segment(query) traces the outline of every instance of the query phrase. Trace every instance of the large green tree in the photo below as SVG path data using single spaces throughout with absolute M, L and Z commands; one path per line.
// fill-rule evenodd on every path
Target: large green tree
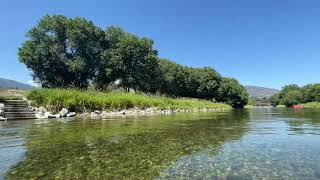
M 236 79 L 228 78 L 224 78 L 223 77 L 222 82 L 217 94 L 217 100 L 221 102 L 225 102 L 235 108 L 242 108 L 248 103 L 249 95 L 245 87 L 240 84 Z
M 279 93 L 275 94 L 270 97 L 270 102 L 273 107 L 274 107 L 278 106 L 281 102 L 280 98 Z
M 190 97 L 207 99 L 211 99 L 215 98 L 215 95 L 220 85 L 221 81 L 221 75 L 213 69 L 208 67 L 200 68 L 193 68 L 180 65 L 168 60 L 160 59 L 159 64 L 160 71 L 162 75 L 161 87 L 160 89 L 162 93 L 170 95 Z
M 34 80 L 44 87 L 54 88 L 59 87 L 64 88 L 73 87 L 85 90 L 92 81 L 97 89 L 102 90 L 115 83 L 127 90 L 132 89 L 144 92 L 159 92 L 171 96 L 201 98 L 226 102 L 237 108 L 242 107 L 248 102 L 248 95 L 244 87 L 239 84 L 235 79 L 224 78 L 212 68 L 208 67 L 196 68 L 184 66 L 165 59 L 158 59 L 158 51 L 154 49 L 152 40 L 147 38 L 142 38 L 127 32 L 118 27 L 110 26 L 104 31 L 91 22 L 79 17 L 71 19 L 60 15 L 47 16 L 42 18 L 37 25 L 27 33 L 27 39 L 19 49 L 19 60 L 27 66 L 33 73 Z M 295 87 L 288 87 L 289 90 Z
M 117 80 L 120 72 L 119 66 L 115 66 L 117 63 L 116 59 L 112 58 L 112 51 L 117 48 L 117 46 L 122 38 L 126 35 L 126 32 L 121 29 L 121 28 L 113 26 L 111 26 L 106 29 L 104 33 L 104 37 L 103 41 L 105 45 L 101 55 L 101 60 L 97 68 L 97 74 L 94 80 L 94 84 L 97 89 L 102 90 L 106 89 L 109 85 Z
M 316 83 L 318 84 L 309 84 L 303 87 L 302 86 L 303 101 L 306 102 L 320 102 L 320 84 Z
M 189 76 L 190 76 L 188 84 L 189 85 L 189 89 L 192 90 L 192 96 L 194 97 L 206 99 L 214 99 L 218 89 L 220 87 L 221 81 L 221 77 L 219 73 L 218 73 L 213 69 L 209 67 L 205 67 L 203 68 L 189 68 L 190 70 Z
M 103 35 L 103 31 L 91 22 L 79 17 L 72 19 L 59 15 L 48 16 L 48 15 L 42 18 L 37 25 L 27 33 L 27 39 L 19 49 L 19 60 L 23 63 L 32 71 L 34 80 L 44 87 L 74 87 L 82 89 L 87 88 L 89 81 L 95 76 L 96 70 L 96 65 L 99 61 L 101 52 L 101 42 Z
M 157 57 L 157 51 L 153 47 L 153 41 L 149 39 L 145 38 L 140 38 L 132 34 L 125 32 L 121 29 L 116 27 L 109 27 L 105 33 L 105 39 L 108 44 L 108 48 L 104 49 L 102 56 L 102 65 L 99 69 L 97 78 L 96 82 L 100 88 L 101 87 L 113 81 L 119 80 L 121 86 L 128 90 L 131 89 L 145 91 L 153 91 L 154 89 L 153 79 L 157 77 Z
M 160 92 L 164 94 L 176 96 L 185 96 L 188 94 L 187 91 L 188 75 L 189 75 L 185 68 L 183 66 L 168 60 L 164 59 L 159 59 L 158 63 L 162 79 L 160 81 Z
M 293 91 L 301 91 L 301 88 L 296 84 L 290 84 L 285 86 L 284 86 L 280 92 L 279 94 L 279 98 L 282 99 L 288 92 Z
M 302 92 L 298 90 L 293 90 L 289 91 L 285 94 L 283 95 L 281 99 L 281 103 L 285 105 L 287 107 L 292 107 L 294 105 L 300 104 L 302 101 L 303 95 L 302 97 Z

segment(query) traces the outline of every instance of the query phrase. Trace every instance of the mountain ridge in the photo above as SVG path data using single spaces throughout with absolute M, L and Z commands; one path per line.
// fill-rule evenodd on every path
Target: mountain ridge
M 263 87 L 259 86 L 255 86 L 249 85 L 244 87 L 247 89 L 247 90 L 251 98 L 252 97 L 270 97 L 275 94 L 280 92 L 280 90 L 272 88 Z
M 2 78 L 0 78 L 0 88 L 4 88 L 8 89 L 6 88 L 19 89 L 30 89 L 35 88 L 35 87 L 28 84 L 22 83 L 14 80 Z

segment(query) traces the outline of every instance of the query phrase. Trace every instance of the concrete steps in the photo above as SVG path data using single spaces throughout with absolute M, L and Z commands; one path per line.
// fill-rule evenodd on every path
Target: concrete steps
M 30 119 L 34 119 L 35 117 L 34 112 L 30 110 L 26 101 L 24 100 L 7 100 L 4 104 L 4 110 L 5 118 L 7 118 L 7 120 L 13 120 Z

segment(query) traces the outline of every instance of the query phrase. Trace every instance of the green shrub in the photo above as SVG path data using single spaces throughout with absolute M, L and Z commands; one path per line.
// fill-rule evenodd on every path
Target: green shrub
M 0 96 L 0 102 L 5 102 L 6 100 L 6 98 L 2 96 Z
M 300 104 L 302 100 L 302 95 L 301 91 L 295 90 L 293 90 L 288 92 L 283 96 L 282 100 L 282 104 L 283 104 L 287 107 L 292 107 L 294 105 Z

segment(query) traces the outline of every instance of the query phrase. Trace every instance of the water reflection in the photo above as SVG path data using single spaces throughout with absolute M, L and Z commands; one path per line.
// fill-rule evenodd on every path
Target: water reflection
M 94 120 L 79 119 L 72 121 L 51 121 L 45 124 L 33 124 L 25 134 L 27 151 L 24 159 L 7 173 L 7 179 L 25 179 L 32 178 L 41 179 L 45 178 L 50 179 L 84 179 L 88 178 L 101 179 L 264 179 L 320 179 L 320 140 L 318 135 L 320 131 L 320 110 L 308 109 L 296 111 L 285 109 L 253 109 L 251 110 L 238 110 L 227 112 L 179 114 L 170 116 L 145 117 L 102 121 Z
M 189 114 L 170 116 L 164 116 L 148 118 L 141 120 L 103 121 L 97 121 L 79 120 L 64 124 L 56 122 L 41 126 L 37 125 L 28 130 L 27 141 L 28 152 L 25 160 L 16 166 L 8 175 L 9 178 L 70 178 L 83 178 L 87 177 L 104 178 L 145 178 L 149 179 L 158 175 L 160 171 L 171 165 L 171 163 L 184 156 L 194 154 L 206 149 L 211 149 L 211 154 L 215 153 L 215 149 L 221 146 L 225 142 L 241 138 L 245 132 L 247 123 L 249 119 L 249 113 L 245 112 L 235 112 L 231 113 Z

